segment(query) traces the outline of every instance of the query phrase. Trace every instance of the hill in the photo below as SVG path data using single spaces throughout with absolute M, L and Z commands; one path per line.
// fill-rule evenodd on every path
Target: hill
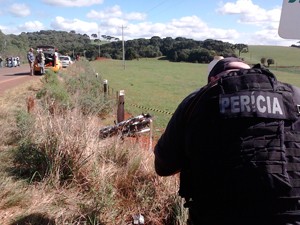
M 256 63 L 260 62 L 260 59 L 264 57 L 267 58 L 273 58 L 275 62 L 275 66 L 300 66 L 300 49 L 295 47 L 273 46 L 253 45 L 249 45 L 248 47 L 249 51 L 246 53 L 241 53 L 241 57 L 245 59 L 245 61 L 249 62 L 250 63 Z
M 207 63 L 212 60 L 214 55 L 235 56 L 239 55 L 249 62 L 259 62 L 262 57 L 272 57 L 277 65 L 296 66 L 291 63 L 298 53 L 299 48 L 272 46 L 249 46 L 241 43 L 237 44 L 210 39 L 201 41 L 180 37 L 175 38 L 167 37 L 163 38 L 156 36 L 146 39 L 142 38 L 125 41 L 124 48 L 122 41 L 110 37 L 106 35 L 102 35 L 102 39 L 95 34 L 91 37 L 85 34 L 79 34 L 74 31 L 69 32 L 52 30 L 42 30 L 38 32 L 24 32 L 19 35 L 5 35 L 0 31 L 0 56 L 4 58 L 12 56 L 20 56 L 21 60 L 26 61 L 26 53 L 29 47 L 35 48 L 39 45 L 52 45 L 56 47 L 61 54 L 68 55 L 73 57 L 78 54 L 85 57 L 90 60 L 95 60 L 98 56 L 109 58 L 122 60 L 124 55 L 126 60 L 130 60 L 144 58 L 154 58 L 164 56 L 168 61 L 176 62 Z

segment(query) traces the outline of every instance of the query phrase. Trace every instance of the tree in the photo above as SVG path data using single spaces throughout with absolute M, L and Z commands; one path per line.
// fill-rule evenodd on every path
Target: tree
M 167 54 L 173 47 L 173 45 L 175 41 L 170 37 L 167 37 L 163 39 L 162 42 L 161 51 L 163 55 L 167 55 Z
M 267 60 L 268 67 L 272 64 L 276 63 L 275 62 L 274 59 L 270 58 L 268 59 Z
M 55 46 L 61 54 L 67 54 L 71 55 L 77 53 L 81 53 L 85 52 L 85 55 L 89 60 L 94 59 L 99 56 L 100 40 L 105 40 L 105 43 L 101 43 L 101 56 L 105 55 L 109 56 L 113 59 L 123 59 L 122 43 L 119 39 L 109 35 L 102 35 L 94 33 L 89 36 L 86 34 L 80 34 L 73 31 L 68 32 L 64 31 L 46 30 L 42 30 L 38 32 L 23 32 L 19 35 L 4 35 L 0 29 L 0 52 L 2 56 L 14 55 L 18 55 L 25 60 L 29 46 L 34 48 L 39 45 L 48 45 Z M 208 39 L 204 41 L 197 41 L 188 38 L 178 37 L 174 39 L 170 37 L 162 38 L 158 36 L 154 36 L 150 39 L 142 38 L 126 41 L 126 47 L 128 50 L 126 53 L 126 59 L 131 59 L 145 57 L 150 58 L 164 56 L 166 57 L 163 58 L 171 61 L 196 62 L 205 63 L 211 61 L 214 55 L 221 55 L 225 57 L 231 56 L 235 56 L 235 52 L 232 43 L 224 42 L 218 40 Z M 239 45 L 243 47 L 247 45 L 241 44 Z
M 132 48 L 130 48 L 126 50 L 125 55 L 125 59 L 128 60 L 132 60 L 136 58 L 137 58 L 137 54 L 135 50 Z
M 245 53 L 249 51 L 248 49 L 248 45 L 243 44 L 239 43 L 240 44 L 236 44 L 235 43 L 234 48 L 238 50 L 239 54 L 239 58 L 241 53 Z
M 150 40 L 150 44 L 154 46 L 160 46 L 161 40 L 161 38 L 157 36 L 153 36 Z
M 87 34 L 83 34 L 84 37 L 89 38 L 89 36 Z
M 190 54 L 190 50 L 188 49 L 181 49 L 183 50 L 179 50 L 177 53 L 177 60 L 175 61 L 181 62 L 179 61 L 187 62 L 189 59 Z
M 210 60 L 211 59 L 210 50 L 202 48 L 197 49 L 193 50 L 192 50 L 189 56 L 189 61 L 191 62 L 208 63 Z
M 266 58 L 264 57 L 262 57 L 260 61 L 261 63 L 261 64 L 265 66 L 266 62 Z
M 97 34 L 91 34 L 92 39 L 93 38 L 97 38 L 98 37 Z

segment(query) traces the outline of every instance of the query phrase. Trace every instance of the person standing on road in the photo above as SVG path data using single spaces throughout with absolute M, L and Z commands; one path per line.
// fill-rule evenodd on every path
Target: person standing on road
M 34 63 L 35 57 L 33 52 L 33 48 L 30 48 L 27 54 L 27 57 L 30 68 L 30 76 L 33 76 L 34 74 Z
M 164 132 L 154 148 L 155 160 L 154 164 L 157 174 L 161 176 L 169 176 L 180 172 L 180 182 L 179 195 L 185 199 L 185 205 L 189 210 L 189 219 L 188 224 L 197 225 L 291 225 L 300 224 L 300 88 L 278 81 L 273 73 L 258 64 L 251 68 L 239 58 L 229 57 L 220 60 L 215 64 L 209 73 L 207 85 L 187 96 L 179 105 L 169 122 Z
M 41 74 L 44 74 L 45 72 L 45 56 L 42 49 L 39 49 L 38 51 L 37 60 L 41 69 Z

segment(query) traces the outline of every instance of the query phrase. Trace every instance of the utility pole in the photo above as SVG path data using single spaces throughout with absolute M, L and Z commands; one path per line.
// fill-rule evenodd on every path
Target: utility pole
M 125 27 L 122 25 L 121 29 L 122 27 L 122 42 L 123 56 L 123 65 L 125 71 L 125 53 L 124 38 L 124 31 L 123 33 Z
M 98 49 L 99 47 L 98 52 L 98 56 L 100 59 L 100 32 L 98 28 Z

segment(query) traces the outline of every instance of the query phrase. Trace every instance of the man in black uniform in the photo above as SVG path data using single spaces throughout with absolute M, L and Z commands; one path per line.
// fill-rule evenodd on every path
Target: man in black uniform
M 167 176 L 180 172 L 180 188 L 179 193 L 186 201 L 185 206 L 189 208 L 189 224 L 198 225 L 287 225 L 300 224 L 300 156 L 300 89 L 291 85 L 279 82 L 271 72 L 258 64 L 251 68 L 242 61 L 236 58 L 230 57 L 218 61 L 209 73 L 207 85 L 186 97 L 180 104 L 169 122 L 167 128 L 155 147 L 155 168 L 158 175 Z

